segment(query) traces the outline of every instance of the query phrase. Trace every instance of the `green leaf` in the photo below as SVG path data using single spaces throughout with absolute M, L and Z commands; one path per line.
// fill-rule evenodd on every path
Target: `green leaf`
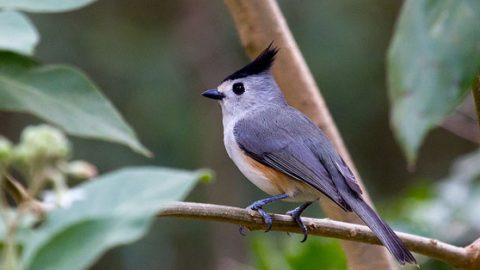
M 61 12 L 68 11 L 80 8 L 85 6 L 97 0 L 0 0 L 0 8 L 17 9 L 29 12 Z
M 346 259 L 338 240 L 311 236 L 305 243 L 300 243 L 298 234 L 288 238 L 283 237 L 275 238 L 256 235 L 251 238 L 251 247 L 250 252 L 253 257 L 255 265 L 250 268 L 254 269 L 267 270 L 273 269 L 286 270 L 300 269 L 304 270 L 317 269 L 347 269 Z
M 72 270 L 88 268 L 103 252 L 112 247 L 129 243 L 139 239 L 146 233 L 155 216 L 167 203 L 183 199 L 204 174 L 202 171 L 193 172 L 154 167 L 142 167 L 125 169 L 102 176 L 78 187 L 75 191 L 81 199 L 72 203 L 69 207 L 57 209 L 49 212 L 45 222 L 37 229 L 33 231 L 25 243 L 22 259 L 26 269 Z
M 0 50 L 7 50 L 27 55 L 33 55 L 35 47 L 39 41 L 39 36 L 37 30 L 26 16 L 20 13 L 13 11 L 0 11 Z
M 423 1 L 409 0 L 404 4 L 388 54 L 388 75 L 389 93 L 392 106 L 391 120 L 395 134 L 403 149 L 410 164 L 415 161 L 417 152 L 427 132 L 441 121 L 463 100 L 480 68 L 480 28 L 477 24 L 480 20 L 480 0 L 427 0 Z
M 134 132 L 128 125 L 109 101 L 87 77 L 80 71 L 72 67 L 55 65 L 47 66 L 41 66 L 27 58 L 8 53 L 0 53 L 0 110 L 19 111 L 33 114 L 64 129 L 67 133 L 82 137 L 102 139 L 123 144 L 142 154 L 149 155 L 149 151 L 138 141 Z

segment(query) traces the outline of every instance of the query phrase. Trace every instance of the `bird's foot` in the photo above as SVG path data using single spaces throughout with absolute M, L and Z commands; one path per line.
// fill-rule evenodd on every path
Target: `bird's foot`
M 259 213 L 267 227 L 265 231 L 266 232 L 270 231 L 272 228 L 272 218 L 264 209 L 263 211 L 263 206 L 274 201 L 281 200 L 286 198 L 289 196 L 286 194 L 280 194 L 275 196 L 257 201 L 252 204 L 245 209 L 250 210 L 257 212 L 258 213 Z M 241 225 L 239 230 L 241 235 L 245 235 L 245 227 Z
M 307 227 L 306 227 L 301 219 L 301 215 L 303 212 L 311 203 L 306 203 L 292 210 L 287 212 L 286 214 L 291 216 L 294 221 L 295 221 L 300 228 L 304 236 L 301 242 L 305 242 L 306 241 L 308 236 L 308 232 Z
M 286 214 L 290 215 L 300 228 L 304 236 L 301 242 L 305 242 L 306 241 L 308 236 L 308 232 L 307 227 L 306 227 L 301 219 L 301 215 L 300 217 L 301 211 L 298 211 L 298 208 L 294 208 L 296 209 L 287 212 Z
M 262 208 L 264 204 L 261 203 L 263 202 L 255 202 L 246 208 L 254 211 L 260 214 L 260 215 L 263 219 L 264 222 L 267 226 L 265 232 L 269 232 L 271 230 L 272 226 L 272 217 Z

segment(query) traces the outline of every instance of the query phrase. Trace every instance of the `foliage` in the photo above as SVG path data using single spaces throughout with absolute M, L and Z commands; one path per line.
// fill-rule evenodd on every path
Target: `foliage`
M 0 141 L 0 161 L 2 165 L 2 173 L 10 181 L 15 181 L 9 171 L 14 167 L 32 188 L 27 199 L 23 198 L 15 198 L 22 209 L 13 210 L 2 204 L 0 210 L 7 217 L 5 223 L 0 223 L 0 239 L 4 240 L 3 266 L 7 269 L 84 269 L 90 265 L 106 250 L 114 246 L 133 242 L 145 234 L 157 212 L 169 202 L 180 200 L 186 196 L 196 182 L 201 179 L 209 178 L 209 174 L 204 171 L 191 172 L 157 167 L 149 167 L 127 168 L 92 179 L 71 189 L 67 188 L 67 181 L 71 176 L 88 175 L 89 167 L 84 167 L 88 172 L 79 170 L 79 162 L 68 162 L 68 158 L 71 154 L 70 144 L 64 135 L 57 129 L 45 125 L 36 127 L 27 127 L 22 134 L 19 145 L 13 145 L 3 137 Z M 44 201 L 39 203 L 34 200 L 35 193 L 51 182 L 55 190 L 43 192 Z M 15 252 L 19 248 L 23 251 L 20 257 Z
M 31 269 L 86 269 L 107 250 L 113 247 L 130 243 L 142 237 L 147 231 L 155 216 L 167 203 L 183 199 L 199 180 L 211 178 L 207 172 L 178 170 L 159 167 L 138 167 L 126 168 L 97 177 L 95 166 L 85 161 L 69 161 L 73 155 L 71 143 L 62 131 L 47 124 L 24 128 L 19 144 L 14 144 L 0 135 L 0 187 L 9 193 L 15 203 L 7 204 L 2 191 L 0 201 L 0 214 L 2 218 L 0 225 L 0 268 L 8 270 Z M 26 16 L 14 9 L 32 12 L 58 12 L 72 10 L 88 4 L 94 0 L 51 0 L 43 1 L 21 0 L 0 0 L 0 110 L 29 113 L 55 125 L 70 134 L 82 137 L 95 138 L 123 144 L 144 155 L 150 155 L 149 151 L 140 143 L 135 134 L 106 97 L 100 91 L 81 71 L 69 66 L 43 65 L 31 57 L 39 39 L 36 29 Z M 90 179 L 69 189 L 69 184 L 86 179 Z
M 344 254 L 338 241 L 334 239 L 310 237 L 305 243 L 300 243 L 298 238 L 293 236 L 289 238 L 282 238 L 275 239 L 275 243 L 263 236 L 255 236 L 251 241 L 251 250 L 255 265 L 254 269 L 269 270 L 289 270 L 300 269 L 304 270 L 315 269 L 335 270 L 346 269 L 346 259 Z
M 36 30 L 30 21 L 26 16 L 21 13 L 14 11 L 6 10 L 4 11 L 0 11 L 0 49 L 13 51 L 14 52 L 27 55 L 32 55 L 35 47 L 39 40 L 39 36 Z
M 48 213 L 46 220 L 40 227 L 29 234 L 28 241 L 23 242 L 24 254 L 21 259 L 27 269 L 84 269 L 91 265 L 98 256 L 111 247 L 132 242 L 143 236 L 157 213 L 169 202 L 183 199 L 193 187 L 197 180 L 208 176 L 203 172 L 192 172 L 156 167 L 140 167 L 123 169 L 94 179 L 69 191 L 79 198 L 69 207 L 56 209 Z
M 429 130 L 439 123 L 462 101 L 480 70 L 480 28 L 476 26 L 480 18 L 480 2 L 476 0 L 450 0 L 442 1 L 430 0 L 422 1 L 410 0 L 405 2 L 402 10 L 388 54 L 388 81 L 390 98 L 392 106 L 391 113 L 391 120 L 395 134 L 410 164 L 414 163 L 418 149 L 426 134 Z
M 85 0 L 67 1 L 56 0 L 42 1 L 5 1 L 0 0 L 0 49 L 11 52 L 0 52 L 0 109 L 12 111 L 27 112 L 56 125 L 70 134 L 82 137 L 101 139 L 124 144 L 136 151 L 145 155 L 150 155 L 149 151 L 139 142 L 134 132 L 128 125 L 109 101 L 88 78 L 85 74 L 75 68 L 67 66 L 50 65 L 41 65 L 35 60 L 15 54 L 20 53 L 27 55 L 32 55 L 39 38 L 36 30 L 26 17 L 20 13 L 9 9 L 18 8 L 31 11 L 62 11 L 80 7 L 90 2 Z M 7 7 L 9 11 L 1 11 Z
M 429 130 L 441 123 L 450 112 L 463 101 L 480 71 L 480 28 L 476 27 L 480 12 L 480 2 L 474 0 L 420 1 L 409 0 L 404 3 L 388 53 L 388 81 L 391 106 L 391 121 L 394 132 L 410 165 L 414 164 L 421 144 Z M 462 246 L 470 243 L 480 232 L 480 222 L 475 205 L 480 202 L 480 187 L 477 181 L 480 176 L 480 153 L 478 150 L 457 160 L 449 176 L 433 186 L 417 184 L 402 201 L 399 209 L 403 225 L 418 233 Z M 450 269 L 445 264 L 431 261 L 423 265 L 426 269 Z
M 144 154 L 149 154 L 148 150 L 139 143 L 133 131 L 125 122 L 107 98 L 103 96 L 96 86 L 81 72 L 74 68 L 66 66 L 43 66 L 25 57 L 8 53 L 0 53 L 1 62 L 0 67 L 0 109 L 12 111 L 28 112 L 57 125 L 72 135 L 91 138 L 97 138 L 125 144 L 137 151 Z

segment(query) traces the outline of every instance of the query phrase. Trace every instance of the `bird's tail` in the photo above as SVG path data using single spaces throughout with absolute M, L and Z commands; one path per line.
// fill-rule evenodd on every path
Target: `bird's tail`
M 402 266 L 406 263 L 417 264 L 415 259 L 413 256 L 393 230 L 378 216 L 372 208 L 359 197 L 359 195 L 350 193 L 349 196 L 342 196 L 347 203 L 352 209 L 378 237 L 383 244 Z

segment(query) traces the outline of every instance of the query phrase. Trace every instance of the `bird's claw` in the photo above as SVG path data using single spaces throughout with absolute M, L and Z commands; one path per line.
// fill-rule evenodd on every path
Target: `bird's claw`
M 265 232 L 271 231 L 272 227 L 272 218 L 262 207 L 267 204 L 277 200 L 281 200 L 286 198 L 289 196 L 286 194 L 280 194 L 275 196 L 257 201 L 252 204 L 245 209 L 250 210 L 251 210 L 256 212 L 260 214 L 260 215 L 263 219 L 264 222 L 267 226 Z M 243 236 L 245 233 L 243 226 L 241 226 L 240 228 L 240 232 Z
M 292 218 L 297 224 L 300 228 L 302 232 L 304 237 L 303 238 L 301 241 L 302 243 L 306 241 L 308 237 L 308 232 L 307 227 L 306 227 L 301 219 L 301 216 L 300 216 L 303 210 L 301 211 L 300 212 L 298 208 L 295 209 L 290 211 L 289 210 L 286 214 L 291 216 Z
M 254 211 L 260 214 L 261 217 L 263 218 L 264 222 L 267 226 L 265 232 L 269 232 L 272 228 L 272 219 L 270 215 L 264 210 L 263 210 L 262 206 L 259 206 L 257 202 L 256 202 L 246 208 Z
M 272 228 L 272 218 L 262 207 L 255 205 L 255 203 L 248 207 L 247 208 L 252 210 L 260 214 L 261 217 L 262 215 L 263 221 L 267 225 L 267 229 L 265 231 L 265 232 L 269 232 Z
M 265 232 L 269 232 L 272 228 L 272 219 L 270 215 L 261 208 L 260 208 L 256 210 L 262 217 L 264 221 L 264 222 L 267 226 Z

